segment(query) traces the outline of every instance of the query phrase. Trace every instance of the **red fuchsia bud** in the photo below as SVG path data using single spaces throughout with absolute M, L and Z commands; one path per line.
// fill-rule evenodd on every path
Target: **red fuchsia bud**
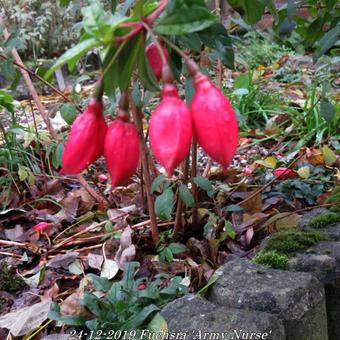
M 294 170 L 283 167 L 282 167 L 275 169 L 273 172 L 274 175 L 280 179 L 284 179 L 293 178 L 298 176 L 298 173 L 295 171 Z
M 109 179 L 108 178 L 105 174 L 99 174 L 98 176 L 98 180 L 101 182 L 105 182 Z
M 146 54 L 150 65 L 158 81 L 161 79 L 162 71 L 164 64 L 162 61 L 162 59 L 156 44 L 157 43 L 153 42 L 147 46 L 146 49 Z M 165 58 L 168 62 L 169 58 L 168 52 L 165 47 L 161 45 L 162 50 Z M 160 44 L 162 44 L 160 40 Z
M 173 173 L 174 169 L 183 161 L 189 152 L 193 133 L 191 112 L 187 105 L 180 99 L 176 87 L 172 84 L 165 84 L 162 91 L 162 99 L 159 105 L 152 114 L 149 127 L 150 141 L 152 149 L 157 160 L 166 170 L 170 177 Z
M 108 129 L 105 140 L 104 149 L 104 155 L 111 178 L 112 183 L 112 188 L 125 183 L 136 171 L 138 166 L 140 153 L 138 135 L 135 125 L 124 120 L 124 118 L 118 116 L 118 118 L 112 122 Z
M 238 141 L 238 126 L 235 113 L 229 101 L 217 87 L 212 84 L 208 77 L 199 72 L 194 77 L 195 94 L 192 100 L 192 111 L 195 136 L 199 144 L 212 159 L 220 164 L 225 169 L 228 167 L 235 153 Z
M 37 224 L 36 224 L 32 229 L 37 232 L 41 232 L 50 227 L 51 225 L 51 223 L 45 222 L 41 222 Z
M 92 97 L 84 113 L 78 116 L 72 125 L 70 134 L 65 146 L 64 152 L 62 158 L 62 173 L 75 174 L 82 172 L 86 167 L 97 160 L 102 155 L 105 136 L 107 130 L 107 126 L 103 116 L 103 105 L 102 101 Z

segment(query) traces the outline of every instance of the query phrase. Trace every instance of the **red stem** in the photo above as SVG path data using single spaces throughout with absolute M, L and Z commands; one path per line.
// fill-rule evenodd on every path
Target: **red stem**
M 160 16 L 165 9 L 167 5 L 168 2 L 169 1 L 165 0 L 160 2 L 159 6 L 148 16 L 146 18 L 142 18 L 142 22 L 130 22 L 122 23 L 121 26 L 122 28 L 127 27 L 134 27 L 130 32 L 122 36 L 118 37 L 114 39 L 114 43 L 118 43 L 118 44 L 130 39 L 134 36 L 136 35 L 143 30 L 143 22 L 144 22 L 148 25 L 152 25 L 156 19 Z

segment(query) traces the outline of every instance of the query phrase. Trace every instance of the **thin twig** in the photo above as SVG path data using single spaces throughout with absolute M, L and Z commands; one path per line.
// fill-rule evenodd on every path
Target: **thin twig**
M 152 236 L 155 246 L 159 241 L 159 234 L 155 212 L 154 207 L 154 200 L 153 196 L 151 192 L 151 180 L 149 171 L 148 156 L 148 150 L 145 142 L 144 135 L 143 126 L 140 109 L 135 105 L 135 104 L 130 93 L 129 95 L 129 100 L 131 108 L 134 121 L 138 131 L 139 140 L 141 149 L 141 154 L 143 169 L 144 180 L 145 186 L 145 190 L 147 197 L 148 208 L 150 217 L 150 221 L 152 232 Z

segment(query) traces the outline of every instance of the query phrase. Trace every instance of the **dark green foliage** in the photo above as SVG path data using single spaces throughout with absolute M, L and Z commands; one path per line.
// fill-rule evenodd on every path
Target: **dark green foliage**
M 278 253 L 274 250 L 275 251 L 260 251 L 260 252 L 256 254 L 252 261 L 255 263 L 263 265 L 267 267 L 276 269 L 280 269 L 284 270 L 287 269 L 288 262 L 288 258 L 286 255 L 282 255 Z
M 100 330 L 104 332 L 121 330 L 136 331 L 147 328 L 151 320 L 155 323 L 155 315 L 158 315 L 157 319 L 161 318 L 157 313 L 163 306 L 172 300 L 180 296 L 188 293 L 187 287 L 181 284 L 182 278 L 177 276 L 172 278 L 162 275 L 157 275 L 153 281 L 144 278 L 134 279 L 135 270 L 139 267 L 139 262 L 131 262 L 126 264 L 123 279 L 119 282 L 112 282 L 105 278 L 90 274 L 87 276 L 93 285 L 95 291 L 86 291 L 83 298 L 80 302 L 93 316 L 93 318 L 86 320 L 83 316 L 79 317 L 69 316 L 61 316 L 59 306 L 54 304 L 50 312 L 49 317 L 54 320 L 58 320 L 65 324 L 77 326 L 85 326 L 95 332 Z M 100 299 L 96 293 L 105 294 Z
M 15 272 L 6 262 L 2 262 L 0 270 L 0 290 L 3 290 L 7 292 L 14 292 L 18 291 L 22 289 L 24 285 L 24 281 L 19 277 L 15 274 Z

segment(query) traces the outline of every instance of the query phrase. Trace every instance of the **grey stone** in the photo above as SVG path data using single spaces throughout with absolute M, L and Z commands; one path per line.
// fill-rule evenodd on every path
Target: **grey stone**
M 292 272 L 272 269 L 268 269 L 241 259 L 238 259 L 227 263 L 218 270 L 220 277 L 210 291 L 208 299 L 213 302 L 223 306 L 237 308 L 249 308 L 255 310 L 266 312 L 276 315 L 283 321 L 287 339 L 292 340 L 327 340 L 327 325 L 324 288 L 318 279 L 308 273 Z
M 311 273 L 319 279 L 324 285 L 333 283 L 335 279 L 336 273 L 336 260 L 332 257 L 326 254 L 302 253 L 303 254 L 298 254 L 289 260 L 288 266 L 289 270 L 303 272 L 307 272 Z
M 195 295 L 187 295 L 170 303 L 163 308 L 161 314 L 167 322 L 169 333 L 177 333 L 175 334 L 186 333 L 185 339 L 212 339 L 216 340 L 223 339 L 267 339 L 276 340 L 285 339 L 284 328 L 282 322 L 276 317 L 267 313 L 255 311 L 221 307 L 210 302 Z
M 340 339 L 340 242 L 329 242 L 323 241 L 314 246 L 307 250 L 320 256 L 329 257 L 334 261 L 334 267 L 331 272 L 329 268 L 325 268 L 324 270 L 326 273 L 329 269 L 329 274 L 324 276 L 327 278 L 322 282 L 325 284 L 326 302 L 328 322 L 328 327 L 329 339 Z
M 316 229 L 312 228 L 309 226 L 309 222 L 313 217 L 318 216 L 323 214 L 327 214 L 331 211 L 325 208 L 318 208 L 310 211 L 304 214 L 301 219 L 300 224 L 300 228 L 305 231 L 309 231 L 318 230 L 325 233 L 329 238 L 330 239 L 334 241 L 340 241 L 340 223 L 335 224 L 328 226 L 324 228 Z

